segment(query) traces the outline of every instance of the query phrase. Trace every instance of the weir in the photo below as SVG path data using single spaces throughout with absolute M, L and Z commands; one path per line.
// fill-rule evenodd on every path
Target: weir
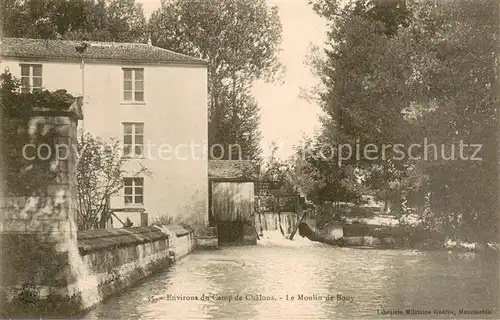
M 297 213 L 293 212 L 282 212 L 280 213 L 270 212 L 255 213 L 255 223 L 256 229 L 260 236 L 263 231 L 273 231 L 278 230 L 282 233 L 284 237 L 289 237 L 297 223 L 299 219 Z

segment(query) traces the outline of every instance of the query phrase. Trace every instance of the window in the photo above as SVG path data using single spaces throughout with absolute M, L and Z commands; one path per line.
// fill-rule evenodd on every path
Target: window
M 123 71 L 124 76 L 123 93 L 123 101 L 144 102 L 144 69 L 140 69 L 124 68 Z
M 42 90 L 42 65 L 21 64 L 21 93 L 29 93 L 35 90 Z
M 143 205 L 144 203 L 143 190 L 144 192 L 144 179 L 135 177 L 136 178 L 124 178 L 124 201 L 126 205 L 129 204 Z
M 125 157 L 143 157 L 144 141 L 144 123 L 123 123 L 124 129 L 124 149 L 123 149 Z

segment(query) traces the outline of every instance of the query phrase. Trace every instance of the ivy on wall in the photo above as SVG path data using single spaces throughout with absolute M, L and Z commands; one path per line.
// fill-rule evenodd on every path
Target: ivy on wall
M 4 181 L 5 195 L 12 196 L 44 195 L 48 184 L 56 181 L 56 173 L 51 166 L 55 156 L 55 145 L 56 125 L 52 125 L 42 118 L 38 121 L 33 121 L 34 111 L 59 111 L 68 110 L 75 98 L 62 89 L 54 92 L 43 90 L 27 93 L 19 92 L 20 81 L 7 72 L 0 75 L 0 85 L 1 94 L 0 109 L 2 134 L 1 139 L 1 151 L 3 166 L 6 170 L 3 177 Z
M 61 110 L 68 110 L 69 108 L 76 98 L 69 94 L 68 94 L 66 90 L 59 90 L 52 92 L 48 90 L 38 90 L 31 93 L 19 93 L 20 81 L 7 72 L 0 75 L 1 79 L 2 108 L 5 116 L 18 118 L 21 117 L 28 117 L 32 115 L 34 109 Z

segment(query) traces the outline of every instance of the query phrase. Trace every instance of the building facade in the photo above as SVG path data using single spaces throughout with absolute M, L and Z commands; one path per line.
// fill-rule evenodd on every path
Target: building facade
M 126 159 L 124 186 L 120 194 L 110 200 L 111 209 L 126 208 L 126 212 L 118 213 L 120 220 L 125 221 L 128 217 L 135 227 L 141 224 L 140 210 L 148 212 L 149 223 L 161 217 L 171 217 L 174 223 L 186 223 L 196 226 L 206 225 L 208 221 L 208 174 L 206 154 L 207 132 L 207 69 L 205 61 L 197 59 L 147 44 L 89 42 L 10 38 L 2 38 L 0 72 L 8 71 L 22 81 L 21 91 L 26 92 L 42 88 L 52 90 L 64 89 L 74 96 L 83 96 L 83 108 L 84 120 L 78 125 L 82 130 L 105 140 L 118 139 L 122 145 L 122 154 Z M 143 165 L 149 173 L 135 176 Z M 121 227 L 121 223 L 113 222 L 113 227 Z

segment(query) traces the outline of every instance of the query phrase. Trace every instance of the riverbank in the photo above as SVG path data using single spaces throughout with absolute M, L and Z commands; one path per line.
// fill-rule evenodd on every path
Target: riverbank
M 418 215 L 413 214 L 402 217 L 398 217 L 390 214 L 384 214 L 382 205 L 373 201 L 363 206 L 347 203 L 337 205 L 327 204 L 312 210 L 312 216 L 306 218 L 306 222 L 311 228 L 312 239 L 317 238 L 325 243 L 336 244 L 336 242 L 344 246 L 361 247 L 427 250 L 468 251 L 500 251 L 500 244 L 495 240 L 487 242 L 475 242 L 454 234 L 448 234 L 424 228 L 419 222 Z M 336 240 L 342 238 L 341 242 Z
M 496 241 L 485 244 L 474 243 L 451 237 L 443 233 L 425 229 L 418 226 L 416 217 L 405 219 L 403 224 L 393 216 L 377 214 L 370 208 L 361 207 L 344 213 L 350 215 L 345 217 L 336 215 L 336 211 L 326 212 L 323 216 L 319 215 L 306 216 L 303 222 L 308 226 L 302 226 L 294 236 L 294 240 L 305 237 L 312 241 L 338 246 L 392 249 L 471 251 L 492 250 L 500 252 L 500 246 Z M 288 239 L 291 235 L 299 222 L 300 218 L 296 212 L 261 212 L 255 216 L 255 230 L 260 238 L 265 231 L 278 231 L 283 239 Z
M 317 241 L 329 244 L 343 246 L 397 249 L 436 250 L 469 251 L 480 251 L 487 250 L 500 251 L 500 245 L 495 242 L 490 242 L 483 244 L 465 241 L 453 238 L 443 233 L 408 225 L 400 226 L 396 224 L 380 225 L 376 225 L 358 222 L 345 224 L 335 223 L 321 226 L 323 228 L 307 227 L 303 226 L 301 234 L 308 237 L 311 241 Z
M 384 221 L 384 225 L 367 223 L 366 219 L 345 219 L 341 222 L 337 221 L 333 221 L 327 224 L 319 223 L 313 218 L 308 218 L 299 228 L 299 234 L 311 240 L 332 245 L 352 247 L 367 247 L 385 249 L 439 250 L 464 251 L 482 251 L 489 250 L 500 251 L 500 246 L 497 242 L 481 243 L 469 242 L 454 238 L 441 232 L 424 229 L 416 225 L 399 225 L 398 221 L 389 217 L 384 217 L 381 219 L 374 217 L 368 220 L 377 222 Z M 320 224 L 320 228 L 316 227 Z

